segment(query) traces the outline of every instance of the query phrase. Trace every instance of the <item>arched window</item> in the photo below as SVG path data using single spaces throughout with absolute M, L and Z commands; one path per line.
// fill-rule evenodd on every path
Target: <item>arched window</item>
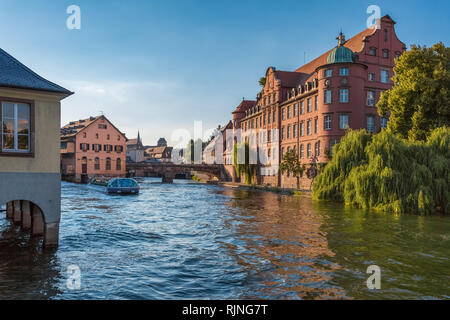
M 100 170 L 100 160 L 97 156 L 94 161 L 94 169 L 96 170 Z
M 106 158 L 106 161 L 105 170 L 111 170 L 111 160 L 108 156 L 108 158 Z
M 116 163 L 116 169 L 117 171 L 121 171 L 121 159 L 119 158 L 117 158 Z

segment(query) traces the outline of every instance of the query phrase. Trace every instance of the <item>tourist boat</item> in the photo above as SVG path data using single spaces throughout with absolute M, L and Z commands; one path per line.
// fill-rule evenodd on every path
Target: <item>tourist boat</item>
M 112 178 L 108 183 L 106 187 L 107 187 L 107 192 L 110 194 L 138 194 L 140 189 L 139 185 L 136 181 L 136 180 L 129 178 Z

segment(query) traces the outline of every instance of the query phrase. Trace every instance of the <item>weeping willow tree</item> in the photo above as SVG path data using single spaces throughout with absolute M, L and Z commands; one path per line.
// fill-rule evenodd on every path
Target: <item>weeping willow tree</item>
M 334 156 L 317 178 L 313 186 L 313 198 L 318 199 L 328 199 L 340 201 L 363 208 L 371 208 L 398 213 L 412 213 L 427 214 L 435 212 L 450 213 L 450 128 L 442 127 L 432 131 L 426 142 L 402 139 L 387 129 L 376 135 L 370 135 L 365 130 L 357 131 L 349 131 L 339 144 L 335 145 L 332 152 Z
M 254 176 L 256 175 L 256 164 L 250 164 L 250 149 L 248 143 L 243 143 L 241 144 L 235 144 L 233 150 L 233 164 L 235 168 L 237 178 L 241 179 L 241 175 L 244 175 L 247 184 L 251 184 Z M 238 158 L 238 152 L 240 155 L 243 151 L 245 155 L 244 163 L 239 163 Z

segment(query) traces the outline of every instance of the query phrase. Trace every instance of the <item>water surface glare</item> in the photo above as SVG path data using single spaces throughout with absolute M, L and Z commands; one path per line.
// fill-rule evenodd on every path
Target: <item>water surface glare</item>
M 333 203 L 314 202 L 307 196 L 288 196 L 258 191 L 236 190 L 178 180 L 173 184 L 159 184 L 160 179 L 147 178 L 140 180 L 141 192 L 138 196 L 109 196 L 99 187 L 62 183 L 62 218 L 60 228 L 60 246 L 56 252 L 41 251 L 40 242 L 7 221 L 3 212 L 0 219 L 0 299 L 342 299 L 450 299 L 450 217 L 435 216 L 431 217 L 386 214 L 349 208 Z M 368 265 L 378 265 L 381 269 L 381 290 L 369 290 L 366 285 Z M 78 265 L 81 271 L 81 289 L 71 291 L 67 286 L 69 265 Z

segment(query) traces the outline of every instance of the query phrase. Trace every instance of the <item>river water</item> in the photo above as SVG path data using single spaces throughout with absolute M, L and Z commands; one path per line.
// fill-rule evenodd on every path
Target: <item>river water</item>
M 62 218 L 60 228 L 60 245 L 57 251 L 42 251 L 39 241 L 11 226 L 2 212 L 0 220 L 0 299 L 356 299 L 450 299 L 450 217 L 433 216 L 395 215 L 348 208 L 336 203 L 313 202 L 309 196 L 287 196 L 267 192 L 231 189 L 176 180 L 174 184 L 161 184 L 157 178 L 140 179 L 141 193 L 137 196 L 111 196 L 104 193 L 101 188 L 67 183 L 62 183 Z M 369 290 L 365 282 L 369 276 L 366 272 L 369 265 L 378 265 L 381 270 L 381 290 Z M 80 289 L 73 288 L 68 281 L 72 275 L 67 269 L 75 264 L 81 272 Z

